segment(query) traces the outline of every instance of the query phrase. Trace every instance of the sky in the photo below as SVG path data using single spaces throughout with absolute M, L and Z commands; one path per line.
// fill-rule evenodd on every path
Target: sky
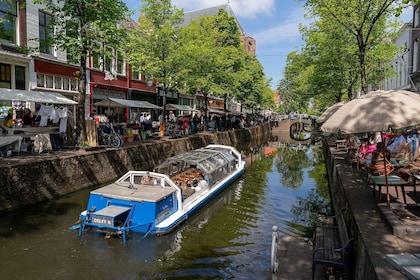
M 309 25 L 309 20 L 304 17 L 305 12 L 302 6 L 305 1 L 287 0 L 184 0 L 172 0 L 172 4 L 178 8 L 182 9 L 186 12 L 227 4 L 229 3 L 236 17 L 248 35 L 256 40 L 256 56 L 264 68 L 264 72 L 267 79 L 272 78 L 270 88 L 275 89 L 282 76 L 286 63 L 287 56 L 291 51 L 299 50 L 303 43 L 299 29 L 299 24 Z M 130 10 L 139 10 L 141 6 L 141 1 L 137 0 L 124 0 Z M 406 10 L 404 17 L 409 19 L 411 11 Z

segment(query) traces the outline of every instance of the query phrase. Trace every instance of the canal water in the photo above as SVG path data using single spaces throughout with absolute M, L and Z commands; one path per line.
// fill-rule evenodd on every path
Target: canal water
M 123 245 L 121 239 L 85 232 L 80 238 L 77 231 L 68 229 L 78 220 L 79 213 L 85 209 L 90 190 L 83 190 L 49 202 L 5 214 L 0 216 L 0 270 L 2 279 L 267 279 L 270 267 L 271 235 L 273 225 L 278 225 L 280 235 L 306 236 L 316 213 L 326 211 L 329 196 L 325 167 L 320 146 L 287 143 L 276 141 L 263 146 L 248 148 L 243 152 L 247 155 L 248 165 L 245 174 L 231 186 L 219 195 L 203 209 L 195 214 L 185 223 L 170 234 L 158 237 L 130 234 L 127 243 Z

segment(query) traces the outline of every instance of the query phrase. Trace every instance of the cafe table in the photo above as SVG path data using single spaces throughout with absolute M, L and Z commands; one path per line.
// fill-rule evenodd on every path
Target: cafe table
M 400 177 L 396 175 L 388 175 L 388 184 L 386 181 L 386 177 L 383 175 L 379 176 L 371 176 L 370 179 L 372 181 L 373 185 L 373 196 L 375 196 L 376 188 L 377 186 L 378 188 L 380 202 L 381 200 L 381 190 L 384 185 L 387 189 L 387 202 L 389 206 L 390 200 L 389 187 L 395 187 L 396 192 L 398 198 L 398 187 L 401 187 L 402 192 L 403 196 L 404 204 L 407 205 L 404 187 L 409 183 Z

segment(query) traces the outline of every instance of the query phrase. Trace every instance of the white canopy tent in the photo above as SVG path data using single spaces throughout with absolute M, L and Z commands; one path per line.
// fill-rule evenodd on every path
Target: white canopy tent
M 133 108 L 152 109 L 161 109 L 161 107 L 146 101 L 132 100 L 121 99 L 115 98 L 109 98 L 102 100 L 94 104 L 95 106 L 112 107 L 129 107 Z
M 187 105 L 173 104 L 166 104 L 166 109 L 168 110 L 172 110 L 187 111 L 191 112 L 196 111 L 198 111 Z
M 60 94 L 55 92 L 51 92 L 31 91 L 14 89 L 0 88 L 0 100 L 9 101 L 21 101 L 32 102 L 43 103 L 54 104 L 71 105 L 75 105 L 78 103 Z

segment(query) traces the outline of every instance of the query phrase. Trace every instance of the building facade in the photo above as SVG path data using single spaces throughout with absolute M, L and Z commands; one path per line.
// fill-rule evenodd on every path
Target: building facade
M 77 101 L 79 97 L 79 82 L 78 77 L 79 65 L 69 63 L 66 52 L 62 50 L 53 48 L 43 44 L 42 39 L 48 38 L 47 27 L 51 17 L 45 6 L 34 3 L 30 0 L 0 1 L 0 87 L 4 88 L 31 91 L 44 91 L 55 92 Z M 114 56 L 102 58 L 93 55 L 88 57 L 86 79 L 86 96 L 85 105 L 86 117 L 91 114 L 101 114 L 110 113 L 108 108 L 95 106 L 95 103 L 108 98 L 143 100 L 161 106 L 163 101 L 163 93 L 152 81 L 147 81 L 144 75 L 132 72 L 122 56 L 118 50 L 110 49 Z M 166 97 L 167 103 L 187 105 L 195 108 L 197 101 L 195 96 L 180 95 L 174 92 L 169 92 Z M 246 35 L 242 27 L 240 27 L 244 45 L 249 53 L 255 54 L 255 40 Z M 227 5 L 222 7 L 217 7 L 210 9 L 217 12 L 221 8 L 228 10 L 230 15 L 234 14 L 228 5 Z M 211 97 L 212 103 L 217 104 L 219 108 L 223 99 Z M 115 109 L 117 114 L 123 114 L 127 119 L 129 113 L 123 109 Z M 35 105 L 29 102 L 23 105 L 35 111 Z M 190 17 L 191 13 L 186 13 L 186 17 Z M 137 24 L 132 21 L 133 27 Z

